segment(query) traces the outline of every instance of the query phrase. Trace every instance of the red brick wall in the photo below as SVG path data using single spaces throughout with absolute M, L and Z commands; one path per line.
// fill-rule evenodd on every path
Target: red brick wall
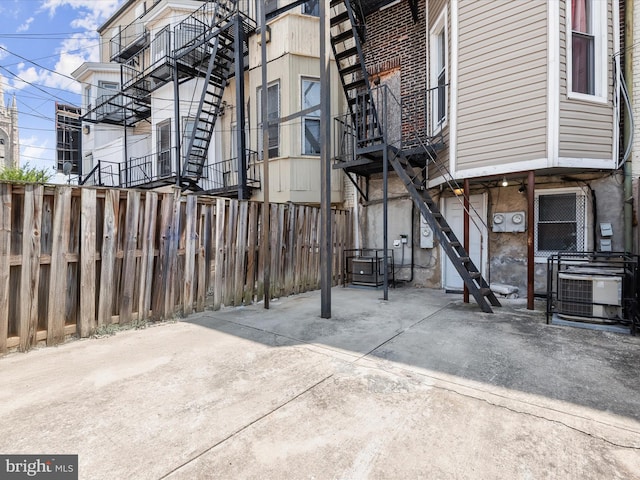
M 426 58 L 427 46 L 426 41 L 425 0 L 419 0 L 418 5 L 418 21 L 414 22 L 408 0 L 402 0 L 400 3 L 389 8 L 375 12 L 366 18 L 366 40 L 363 46 L 366 64 L 372 84 L 378 74 L 387 71 L 400 67 L 401 73 L 401 96 L 405 98 L 417 93 L 424 93 L 427 87 L 427 73 Z M 423 120 L 425 115 L 424 104 L 417 103 L 411 110 L 410 115 L 415 123 Z M 408 125 L 403 125 L 403 132 L 409 131 Z M 406 117 L 402 123 L 408 122 Z

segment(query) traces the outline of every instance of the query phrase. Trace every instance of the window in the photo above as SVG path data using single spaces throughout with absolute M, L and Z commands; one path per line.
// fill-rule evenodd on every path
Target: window
M 432 129 L 436 132 L 445 125 L 447 117 L 447 54 L 448 48 L 447 41 L 448 37 L 447 32 L 447 11 L 445 8 L 430 31 L 430 74 Z
M 158 176 L 166 176 L 171 174 L 171 124 L 169 120 L 160 123 L 157 127 L 157 166 Z
M 535 214 L 535 247 L 536 255 L 546 257 L 554 253 L 561 251 L 573 252 L 586 250 L 586 198 L 582 190 L 552 192 L 546 191 L 536 193 Z
M 195 118 L 189 117 L 183 117 L 182 122 L 182 152 L 183 158 L 186 158 L 188 148 L 190 143 L 194 128 L 195 124 Z
M 304 14 L 318 17 L 319 15 L 319 0 L 308 0 L 307 2 L 302 5 L 302 13 Z
M 568 56 L 567 65 L 569 72 L 569 90 L 572 94 L 606 97 L 607 69 L 606 45 L 607 41 L 607 2 L 596 0 L 572 0 L 567 2 L 568 8 Z
M 320 111 L 319 109 L 304 116 L 302 120 L 302 153 L 305 155 L 320 155 Z M 320 82 L 316 80 L 302 79 L 301 86 L 302 93 L 301 106 L 303 110 L 320 104 Z
M 267 119 L 271 122 L 268 127 L 269 135 L 269 144 L 268 149 L 269 159 L 280 156 L 279 147 L 279 123 L 274 122 L 280 118 L 280 87 L 279 83 L 275 83 L 267 87 Z M 257 102 L 259 126 L 258 143 L 259 154 L 262 156 L 262 152 L 263 148 L 262 144 L 263 140 L 261 118 L 262 120 L 262 110 L 261 112 L 262 103 L 261 96 L 262 92 L 260 87 L 257 92 Z
M 170 30 L 168 26 L 161 30 L 156 34 L 152 43 L 152 53 L 153 61 L 156 62 L 162 60 L 169 54 L 170 48 Z
M 84 102 L 86 111 L 92 110 L 91 109 L 91 88 L 90 86 L 86 86 L 84 92 Z

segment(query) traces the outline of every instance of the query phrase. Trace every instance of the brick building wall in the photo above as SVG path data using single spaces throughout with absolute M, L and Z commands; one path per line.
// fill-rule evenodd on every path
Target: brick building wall
M 419 0 L 418 5 L 418 21 L 414 22 L 408 0 L 404 1 L 385 9 L 375 12 L 366 18 L 366 40 L 363 46 L 367 70 L 373 85 L 382 77 L 388 76 L 391 72 L 400 71 L 400 97 L 405 102 L 405 113 L 403 117 L 402 131 L 405 142 L 409 139 L 407 132 L 414 131 L 415 126 L 419 128 L 426 118 L 425 103 L 416 98 L 424 94 L 427 87 L 427 73 L 426 58 L 427 46 L 425 13 L 427 0 Z

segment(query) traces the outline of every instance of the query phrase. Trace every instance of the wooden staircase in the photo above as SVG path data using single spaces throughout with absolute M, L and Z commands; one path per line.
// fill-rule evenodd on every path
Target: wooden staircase
M 370 162 L 380 162 L 386 149 L 389 162 L 404 184 L 413 201 L 433 231 L 443 249 L 461 277 L 469 292 L 484 312 L 493 313 L 492 306 L 500 306 L 499 301 L 461 243 L 456 236 L 425 187 L 425 180 L 422 176 L 421 169 L 416 169 L 406 154 L 398 148 L 388 144 L 384 127 L 380 121 L 365 65 L 362 43 L 364 36 L 364 18 L 356 12 L 357 2 L 350 0 L 330 0 L 331 12 L 331 42 L 340 78 L 346 97 L 350 116 L 354 126 L 355 142 L 355 152 L 357 156 L 368 158 Z

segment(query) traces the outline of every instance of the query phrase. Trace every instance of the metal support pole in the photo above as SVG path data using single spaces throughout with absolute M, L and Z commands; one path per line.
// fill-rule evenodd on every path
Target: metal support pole
M 464 248 L 468 255 L 470 255 L 470 204 L 469 200 L 470 194 L 470 183 L 468 178 L 465 178 L 463 184 L 464 209 L 463 222 L 463 236 Z M 469 303 L 470 298 L 469 294 L 469 290 L 465 282 L 463 293 L 463 303 Z
M 264 308 L 269 310 L 270 292 L 270 272 L 271 254 L 269 230 L 270 214 L 269 189 L 269 140 L 268 117 L 267 110 L 268 106 L 267 97 L 268 82 L 267 75 L 267 52 L 266 21 L 265 2 L 259 2 L 260 8 L 261 57 L 261 75 L 262 79 L 261 100 L 261 117 L 263 140 L 262 150 L 263 168 L 263 201 L 262 224 L 262 240 L 265 250 L 263 269 L 264 303 Z
M 174 126 L 176 161 L 176 186 L 181 186 L 181 139 L 180 116 L 179 80 L 178 65 L 177 67 L 178 62 L 174 60 L 174 119 L 175 117 Z
M 527 199 L 528 203 L 527 222 L 527 310 L 534 310 L 534 293 L 535 271 L 534 229 L 535 229 L 534 221 L 535 209 L 535 175 L 534 171 L 528 171 L 527 190 Z
M 383 285 L 383 299 L 388 300 L 389 279 L 388 278 L 388 250 L 389 252 L 388 244 L 388 149 L 385 138 L 383 153 L 383 241 L 384 249 L 383 266 L 384 270 Z
M 330 114 L 331 110 L 330 93 L 330 59 L 327 47 L 329 33 L 327 16 L 328 12 L 327 2 L 321 0 L 319 9 L 320 21 L 320 87 L 321 91 L 320 128 L 321 158 L 321 230 L 320 234 L 321 242 L 320 254 L 321 274 L 321 318 L 331 318 L 332 257 L 333 253 L 331 215 L 331 178 L 330 155 L 331 144 L 330 129 Z
M 237 158 L 238 176 L 238 198 L 241 200 L 248 199 L 247 176 L 247 165 L 245 123 L 245 110 L 244 99 L 245 95 L 244 84 L 244 57 L 243 53 L 244 33 L 242 18 L 238 11 L 234 25 L 235 31 L 234 39 L 235 61 L 236 97 L 236 131 L 237 139 L 236 140 L 238 160 Z
M 129 174 L 128 141 L 127 123 L 126 114 L 126 110 L 124 107 L 124 97 L 123 99 L 123 126 L 124 130 L 123 141 L 123 149 L 125 172 L 124 178 L 125 186 L 128 186 L 129 180 Z M 124 80 L 123 65 L 121 65 L 120 72 L 120 88 L 121 92 L 124 84 Z M 118 182 L 119 186 L 122 186 L 122 176 L 123 175 L 119 174 Z

